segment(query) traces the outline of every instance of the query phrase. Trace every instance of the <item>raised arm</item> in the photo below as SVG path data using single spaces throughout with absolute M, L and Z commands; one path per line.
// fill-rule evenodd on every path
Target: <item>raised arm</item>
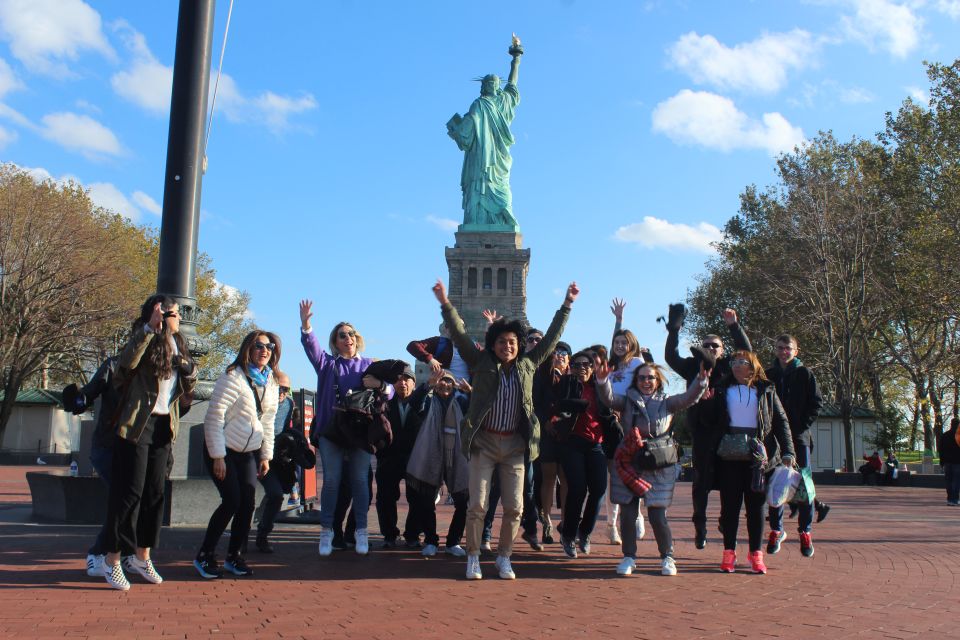
M 481 352 L 466 333 L 462 320 L 448 298 L 445 287 L 439 278 L 432 288 L 434 294 L 441 306 L 441 311 L 445 325 L 462 359 L 467 363 L 468 367 L 473 367 L 479 360 Z
M 665 402 L 667 409 L 670 413 L 675 413 L 685 409 L 697 403 L 703 395 L 708 387 L 710 371 L 703 369 L 702 364 L 700 372 L 684 393 L 668 396 Z
M 554 352 L 561 336 L 573 304 L 581 291 L 575 281 L 569 284 L 562 304 L 556 313 L 544 337 L 528 355 L 537 367 Z
M 729 330 L 732 338 L 735 349 L 741 350 L 752 351 L 752 345 L 747 335 L 739 323 L 736 311 L 730 308 L 723 310 L 723 319 Z
M 507 52 L 512 56 L 511 66 L 507 82 L 517 87 L 518 77 L 518 70 L 520 59 L 524 52 L 519 38 L 513 33 L 511 46 Z
M 615 325 L 613 335 L 615 337 L 617 333 L 622 329 L 623 313 L 625 306 L 625 300 L 614 298 L 611 307 L 611 311 L 615 318 Z M 612 350 L 612 342 L 611 344 L 611 352 Z
M 300 300 L 299 310 L 301 322 L 301 341 L 308 359 L 317 373 L 320 373 L 326 362 L 327 356 L 315 334 L 312 330 L 311 319 L 313 314 L 312 309 L 313 301 L 306 299 Z

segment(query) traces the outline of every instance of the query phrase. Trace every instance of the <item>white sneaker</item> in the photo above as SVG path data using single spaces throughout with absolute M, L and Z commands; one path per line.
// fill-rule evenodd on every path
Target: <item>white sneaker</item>
M 438 551 L 438 546 L 431 544 L 426 544 L 423 548 L 421 552 L 422 556 L 427 557 L 432 557 L 436 555 Z
M 499 572 L 499 578 L 506 580 L 513 580 L 517 578 L 512 568 L 510 558 L 498 555 L 495 562 L 497 568 Z
M 616 574 L 623 576 L 631 576 L 635 567 L 635 562 L 634 558 L 628 557 L 624 557 L 618 565 L 616 569 Z
M 466 552 L 461 545 L 453 545 L 451 546 L 445 546 L 445 553 L 455 557 L 466 557 Z
M 319 556 L 327 556 L 331 555 L 333 549 L 332 545 L 333 535 L 333 530 L 330 528 L 321 527 L 319 542 Z
M 108 564 L 104 558 L 102 565 L 102 574 L 105 578 L 107 582 L 112 588 L 123 591 L 129 591 L 130 585 L 124 573 L 120 562 L 114 565 Z
M 100 555 L 88 554 L 86 557 L 86 575 L 92 577 L 100 577 L 104 576 L 103 570 L 102 568 L 104 556 Z
M 622 544 L 622 539 L 620 533 L 616 524 L 611 524 L 609 527 L 609 538 L 611 544 Z
M 139 560 L 135 555 L 123 557 L 122 562 L 123 568 L 128 572 L 133 573 L 137 573 L 147 581 L 153 584 L 159 584 L 163 582 L 162 578 L 155 569 L 151 559 L 149 557 L 144 561 Z
M 467 559 L 466 578 L 469 580 L 479 580 L 483 578 L 480 565 L 480 558 L 479 554 L 468 554 Z
M 677 573 L 677 568 L 675 562 L 673 558 L 668 556 L 663 559 L 661 565 L 661 575 L 668 576 L 675 576 Z
M 645 523 L 643 515 L 639 514 L 636 521 L 636 540 L 642 540 L 645 535 Z
M 357 554 L 366 555 L 369 553 L 369 546 L 368 533 L 367 529 L 357 529 L 355 533 L 355 550 Z

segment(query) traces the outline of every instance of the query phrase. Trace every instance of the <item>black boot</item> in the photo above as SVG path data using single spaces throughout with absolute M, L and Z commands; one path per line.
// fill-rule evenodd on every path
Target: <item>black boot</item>
M 266 534 L 258 532 L 255 543 L 257 550 L 262 553 L 273 553 L 274 551 L 273 547 L 269 543 Z

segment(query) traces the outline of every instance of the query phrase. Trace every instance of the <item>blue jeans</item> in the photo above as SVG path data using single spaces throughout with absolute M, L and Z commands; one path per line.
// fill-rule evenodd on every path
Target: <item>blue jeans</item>
M 798 504 L 798 531 L 809 533 L 813 522 L 814 504 Z M 810 467 L 810 450 L 808 446 L 795 442 L 794 445 L 796 456 L 795 461 L 799 469 Z M 784 507 L 769 507 L 769 519 L 771 530 L 778 531 L 783 531 L 783 523 L 782 525 Z
M 324 437 L 319 437 L 318 448 L 321 456 L 323 480 L 320 498 L 320 525 L 325 528 L 332 528 L 342 474 L 345 466 L 354 506 L 359 508 L 355 509 L 356 530 L 367 530 L 367 513 L 370 502 L 370 490 L 367 482 L 372 456 L 369 452 L 358 449 L 345 449 Z
M 955 503 L 960 501 L 960 464 L 956 463 L 948 463 L 943 466 L 946 482 L 947 500 Z

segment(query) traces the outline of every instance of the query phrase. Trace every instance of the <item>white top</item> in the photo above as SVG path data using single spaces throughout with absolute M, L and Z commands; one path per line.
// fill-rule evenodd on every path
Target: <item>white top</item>
M 204 420 L 205 443 L 210 457 L 215 459 L 225 457 L 227 448 L 236 452 L 258 451 L 260 460 L 271 460 L 273 456 L 274 432 L 274 421 L 278 406 L 279 386 L 272 372 L 269 377 L 265 388 L 257 386 L 256 392 L 264 395 L 261 404 L 263 415 L 258 417 L 255 397 L 244 373 L 238 367 L 221 375 L 214 388 Z
M 735 385 L 727 388 L 726 397 L 731 427 L 747 428 L 756 429 L 758 417 L 758 397 L 756 388 L 743 385 Z
M 625 397 L 628 389 L 630 388 L 634 373 L 637 369 L 645 364 L 645 362 L 642 357 L 633 357 L 626 365 L 626 366 L 611 373 L 609 377 L 611 385 L 615 398 L 619 396 Z
M 450 367 L 450 372 L 455 376 L 457 380 L 464 379 L 468 381 L 470 380 L 470 376 L 468 367 L 464 360 L 461 357 L 458 350 L 454 346 Z

